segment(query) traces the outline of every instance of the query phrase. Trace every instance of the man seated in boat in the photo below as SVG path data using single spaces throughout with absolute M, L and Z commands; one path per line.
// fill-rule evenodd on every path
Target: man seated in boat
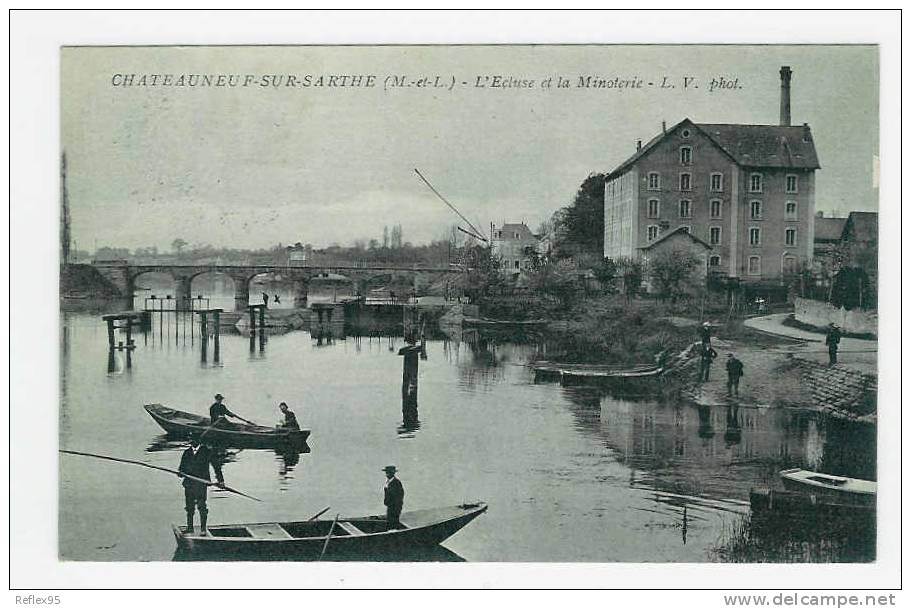
M 279 425 L 284 428 L 296 431 L 301 429 L 294 413 L 285 402 L 281 402 L 279 406 L 281 412 L 283 416 L 283 420 Z
M 215 401 L 210 407 L 210 417 L 211 425 L 224 428 L 233 426 L 233 424 L 227 420 L 228 416 L 241 420 L 243 420 L 237 415 L 230 411 L 223 402 L 224 398 L 223 394 L 217 393 L 214 397 Z

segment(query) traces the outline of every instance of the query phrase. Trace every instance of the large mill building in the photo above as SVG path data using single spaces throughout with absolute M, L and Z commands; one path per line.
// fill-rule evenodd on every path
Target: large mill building
M 755 282 L 779 280 L 812 259 L 814 242 L 815 172 L 820 166 L 809 125 L 792 126 L 790 115 L 790 67 L 781 67 L 780 125 L 717 124 L 695 123 L 687 119 L 663 131 L 645 145 L 637 144 L 637 152 L 606 176 L 604 208 L 604 255 L 611 258 L 637 258 L 645 254 L 650 244 L 667 231 L 684 230 L 711 247 L 705 258 L 709 273 Z

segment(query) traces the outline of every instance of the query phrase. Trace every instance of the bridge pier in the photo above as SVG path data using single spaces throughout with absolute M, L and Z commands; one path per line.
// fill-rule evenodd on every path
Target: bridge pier
M 299 308 L 307 308 L 309 283 L 307 280 L 298 280 L 296 283 L 296 292 L 294 300 L 294 307 Z
M 188 276 L 174 276 L 175 294 L 175 308 L 179 311 L 185 311 L 190 310 L 190 299 L 192 298 L 191 287 L 192 278 Z
M 249 289 L 249 278 L 245 275 L 239 275 L 231 274 L 234 285 L 235 295 L 235 301 L 234 310 L 244 312 L 248 310 L 250 294 Z

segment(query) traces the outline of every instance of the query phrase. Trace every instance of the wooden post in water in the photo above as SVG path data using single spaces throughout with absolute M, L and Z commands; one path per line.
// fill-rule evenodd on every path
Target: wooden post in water
M 213 313 L 213 320 L 215 328 L 214 335 L 214 363 L 219 363 L 220 357 L 220 310 L 215 310 Z
M 208 332 L 207 327 L 208 325 L 207 312 L 205 311 L 200 312 L 201 318 L 201 362 L 205 363 L 207 359 Z
M 403 422 L 406 428 L 414 426 L 418 423 L 418 378 L 420 347 L 410 342 L 401 348 L 398 352 L 403 358 L 402 403 Z
M 254 336 L 256 328 L 256 324 L 255 309 L 253 305 L 249 306 L 250 325 L 250 329 L 251 337 Z
M 114 325 L 114 319 L 106 319 L 107 327 L 108 339 L 109 349 L 112 350 L 115 348 Z
M 129 317 L 126 321 L 126 345 L 128 350 L 131 350 L 133 345 L 132 334 L 132 327 L 134 319 L 133 317 Z

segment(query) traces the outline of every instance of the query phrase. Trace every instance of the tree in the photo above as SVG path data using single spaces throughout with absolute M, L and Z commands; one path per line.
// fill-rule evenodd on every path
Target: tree
M 620 269 L 617 264 L 610 257 L 604 257 L 600 264 L 594 266 L 593 271 L 596 278 L 605 290 L 607 290 L 611 288 L 615 280 Z
M 861 267 L 843 267 L 838 272 L 833 280 L 830 303 L 834 306 L 850 310 L 856 308 L 868 308 L 875 304 L 867 274 Z
M 583 252 L 602 256 L 604 249 L 604 204 L 605 174 L 596 173 L 588 176 L 581 184 L 572 203 L 555 214 L 554 221 L 556 225 L 557 240 L 554 249 L 559 257 L 569 257 Z
M 171 244 L 173 250 L 179 255 L 181 254 L 183 249 L 188 245 L 188 242 L 183 239 L 179 237 L 173 240 Z
M 617 260 L 617 271 L 623 282 L 623 291 L 629 301 L 639 293 L 644 276 L 644 270 L 640 261 L 629 258 L 622 258 Z
M 492 252 L 490 247 L 475 246 L 466 248 L 467 260 L 469 268 L 463 279 L 464 285 L 464 292 L 469 298 L 470 302 L 474 303 L 501 290 L 507 283 L 502 271 L 502 261 L 500 257 Z
M 679 248 L 657 251 L 648 262 L 648 270 L 649 276 L 661 297 L 670 298 L 672 303 L 687 291 L 689 281 L 699 262 L 697 258 L 691 251 Z
M 557 298 L 564 307 L 568 306 L 575 300 L 579 293 L 578 271 L 571 260 L 562 260 L 552 261 L 542 264 L 528 275 L 527 285 L 533 290 Z

